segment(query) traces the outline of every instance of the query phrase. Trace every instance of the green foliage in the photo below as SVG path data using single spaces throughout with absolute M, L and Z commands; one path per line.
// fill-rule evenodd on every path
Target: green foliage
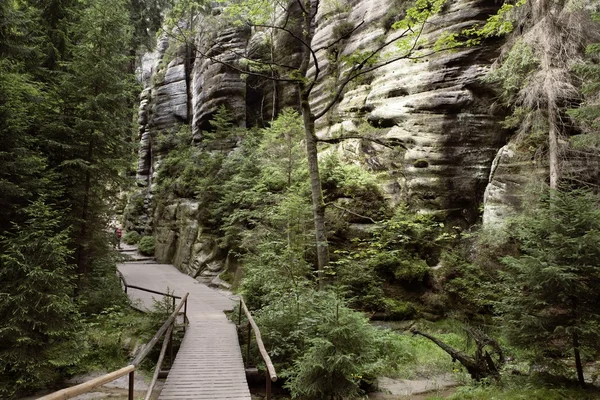
M 91 314 L 84 321 L 85 347 L 81 361 L 76 367 L 71 369 L 70 373 L 82 373 L 95 370 L 115 370 L 123 367 L 129 360 L 129 353 L 137 342 L 143 342 L 150 339 L 153 332 L 152 315 L 141 313 L 127 306 L 118 305 L 105 308 L 97 314 Z
M 140 239 L 140 234 L 136 231 L 129 231 L 124 235 L 123 240 L 126 244 L 133 245 L 138 243 Z
M 79 286 L 81 289 L 81 293 L 78 299 L 78 306 L 81 313 L 87 315 L 97 314 L 102 312 L 105 308 L 115 306 L 123 306 L 128 303 L 127 296 L 123 293 L 120 281 L 116 274 L 116 265 L 118 254 L 110 251 L 107 247 L 104 247 L 104 252 L 96 256 L 90 265 L 90 272 L 84 276 L 80 278 Z M 104 236 L 99 240 L 103 240 L 108 244 L 109 238 Z
M 391 320 L 406 320 L 410 319 L 416 315 L 417 311 L 414 305 L 410 302 L 404 301 L 400 301 L 395 299 L 389 298 L 385 298 L 381 299 L 383 304 L 383 308 Z
M 158 203 L 165 204 L 176 198 L 193 198 L 202 203 L 200 219 L 212 224 L 217 228 L 220 224 L 221 213 L 216 212 L 216 206 L 223 194 L 222 184 L 229 179 L 236 170 L 232 171 L 222 167 L 228 152 L 233 146 L 243 131 L 234 127 L 231 114 L 222 106 L 210 122 L 215 130 L 205 132 L 201 146 L 193 146 L 191 139 L 191 128 L 184 124 L 176 134 L 170 133 L 162 136 L 159 141 L 159 149 L 168 152 L 162 161 L 158 170 L 156 193 Z
M 154 237 L 150 236 L 143 236 L 139 241 L 138 245 L 138 249 L 141 254 L 144 255 L 148 256 L 152 256 L 154 255 L 155 247 L 155 241 Z
M 507 104 L 515 104 L 519 92 L 525 85 L 531 73 L 538 68 L 539 62 L 532 48 L 522 40 L 518 40 L 512 47 L 501 66 L 486 76 L 485 81 L 499 84 L 502 89 L 502 99 Z
M 577 121 L 583 131 L 583 135 L 577 135 L 571 139 L 575 147 L 588 147 L 598 148 L 600 145 L 598 138 L 598 134 L 600 126 L 600 105 L 598 100 L 600 91 L 600 64 L 597 62 L 600 55 L 600 43 L 595 43 L 588 46 L 586 50 L 586 57 L 585 61 L 575 66 L 572 70 L 582 82 L 581 91 L 584 97 L 584 101 L 579 107 L 568 110 L 568 114 Z M 595 21 L 600 24 L 600 18 L 596 13 Z
M 487 400 L 491 399 L 498 400 L 595 400 L 600 399 L 600 395 L 595 390 L 586 390 L 564 387 L 556 387 L 556 385 L 545 385 L 539 382 L 533 381 L 524 377 L 504 377 L 502 384 L 474 384 L 457 388 L 456 392 L 442 399 L 457 400 Z M 426 398 L 429 400 L 440 400 L 443 398 L 436 396 Z
M 390 334 L 370 326 L 367 319 L 359 313 L 351 310 L 334 293 L 303 290 L 297 297 L 291 296 L 279 298 L 259 311 L 256 318 L 262 332 L 267 347 L 282 376 L 287 378 L 286 386 L 290 389 L 293 397 L 312 398 L 334 398 L 351 397 L 361 393 L 360 386 L 363 381 L 370 382 L 386 369 L 391 370 L 403 355 Z
M 387 203 L 380 188 L 374 176 L 358 165 L 342 161 L 335 153 L 324 157 L 321 163 L 321 176 L 325 199 L 327 203 L 341 204 L 349 211 L 340 210 L 336 211 L 335 219 L 342 220 L 346 219 L 352 222 L 365 222 L 369 220 L 377 220 L 385 218 L 389 212 Z
M 512 222 L 509 230 L 513 239 L 519 244 L 521 255 L 504 257 L 502 261 L 508 269 L 505 278 L 507 294 L 499 305 L 508 337 L 515 346 L 529 350 L 535 362 L 545 364 L 564 374 L 565 366 L 561 360 L 572 351 L 575 338 L 581 343 L 581 351 L 584 356 L 597 356 L 600 333 L 600 300 L 596 289 L 600 283 L 600 269 L 598 265 L 600 251 L 597 245 L 600 235 L 600 210 L 596 196 L 587 192 L 577 191 L 572 193 L 560 192 L 551 192 L 542 197 L 539 203 Z
M 399 0 L 395 0 L 392 5 L 388 10 L 383 18 L 381 23 L 383 27 L 386 32 L 390 30 L 396 22 L 400 21 L 406 17 L 406 10 L 410 5 L 410 1 Z
M 333 38 L 337 40 L 337 39 L 341 39 L 346 37 L 352 33 L 355 28 L 355 26 L 352 22 L 348 21 L 342 21 L 334 26 L 333 29 Z
M 405 379 L 419 379 L 452 373 L 458 382 L 462 379 L 464 371 L 460 365 L 452 360 L 443 350 L 431 341 L 420 336 L 414 336 L 405 333 L 392 336 L 394 349 L 393 354 L 402 356 L 397 359 L 397 366 L 388 372 L 389 376 Z M 435 323 L 421 322 L 425 330 L 454 348 L 464 351 L 469 350 L 469 345 L 464 333 L 464 327 L 451 320 L 444 320 Z
M 116 196 L 124 182 L 120 173 L 128 163 L 132 96 L 135 80 L 130 70 L 130 51 L 129 2 L 124 0 L 87 0 L 83 1 L 3 1 L 0 5 L 0 163 L 3 167 L 0 173 L 0 281 L 0 313 L 3 323 L 0 329 L 1 398 L 8 398 L 50 385 L 76 363 L 82 351 L 78 317 L 104 309 L 108 303 L 122 304 L 124 298 L 115 277 L 115 264 L 109 249 L 110 234 L 106 231 Z
M 435 221 L 434 217 L 430 215 L 411 213 L 407 208 L 399 208 L 392 218 L 382 223 L 374 235 L 375 241 L 367 253 L 370 257 L 369 263 L 378 271 L 390 277 L 390 275 L 399 280 L 407 282 L 421 282 L 428 276 L 429 270 L 428 265 L 435 262 L 443 247 L 452 239 L 442 232 L 443 224 Z
M 396 298 L 396 293 L 385 294 L 384 282 L 402 286 L 408 293 L 421 291 L 428 283 L 431 272 L 430 266 L 435 265 L 440 254 L 446 246 L 454 241 L 453 235 L 445 232 L 443 224 L 435 221 L 432 215 L 415 214 L 404 208 L 400 207 L 392 217 L 377 224 L 370 237 L 354 241 L 352 250 L 336 250 L 336 259 L 332 262 L 336 284 L 340 286 L 349 299 L 352 306 L 371 311 L 382 311 L 401 319 L 412 317 L 417 309 L 406 302 L 406 299 Z
M 249 23 L 257 25 L 270 23 L 276 7 L 276 3 L 269 0 L 246 0 L 238 2 L 230 2 L 223 0 L 218 0 L 219 3 L 225 3 L 226 5 L 224 12 L 232 21 L 234 25 L 239 26 Z
M 470 38 L 466 42 L 467 45 L 476 45 L 481 43 L 482 39 L 497 36 L 503 36 L 513 31 L 515 19 L 515 14 L 518 9 L 526 4 L 528 0 L 506 0 L 497 13 L 489 17 L 485 24 L 482 26 L 477 25 L 477 26 L 463 30 L 462 34 Z
M 0 192 L 4 195 L 0 196 L 0 232 L 11 229 L 10 222 L 15 222 L 20 217 L 17 213 L 18 209 L 25 206 L 28 200 L 32 198 L 50 182 L 49 176 L 44 178 L 42 174 L 46 166 L 46 160 L 37 148 L 39 140 L 28 133 L 33 127 L 38 116 L 34 106 L 43 96 L 40 86 L 27 74 L 21 73 L 21 65 L 0 58 L 0 162 L 2 166 L 0 173 Z
M 15 227 L 15 233 L 0 239 L 0 279 L 3 283 L 0 289 L 0 317 L 2 324 L 0 331 L 0 368 L 3 372 L 0 376 L 0 397 L 9 398 L 53 384 L 60 376 L 60 369 L 72 365 L 78 361 L 81 346 L 78 335 L 78 311 L 73 299 L 74 282 L 72 278 L 74 266 L 69 262 L 72 254 L 68 247 L 69 233 L 59 228 L 60 214 L 39 199 L 24 210 L 27 220 L 22 225 Z
M 436 286 L 440 287 L 439 298 L 435 300 L 445 304 L 444 311 L 452 314 L 456 317 L 480 324 L 489 322 L 490 317 L 495 313 L 495 306 L 502 297 L 509 295 L 501 283 L 500 273 L 504 268 L 499 258 L 518 253 L 515 243 L 510 240 L 510 235 L 506 226 L 494 226 L 489 228 L 483 228 L 462 235 L 460 243 L 450 250 L 443 253 L 440 260 L 441 268 L 435 272 Z
M 439 13 L 446 2 L 446 0 L 416 0 L 413 6 L 406 10 L 406 16 L 401 20 L 392 25 L 393 29 L 398 30 L 403 30 L 423 24 L 433 15 Z

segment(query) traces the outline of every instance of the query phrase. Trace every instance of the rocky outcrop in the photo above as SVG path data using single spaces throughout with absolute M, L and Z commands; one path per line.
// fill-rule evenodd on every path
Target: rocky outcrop
M 469 225 L 478 219 L 478 211 L 488 180 L 490 168 L 497 151 L 506 141 L 507 133 L 498 126 L 498 118 L 491 110 L 493 95 L 480 81 L 497 55 L 498 43 L 490 43 L 485 46 L 461 49 L 450 53 L 433 54 L 418 62 L 407 60 L 396 61 L 373 73 L 369 80 L 347 92 L 337 107 L 319 123 L 321 136 L 334 136 L 341 131 L 362 133 L 394 143 L 396 147 L 392 150 L 364 141 L 354 146 L 359 153 L 352 157 L 364 159 L 368 168 L 389 174 L 389 179 L 383 186 L 393 204 L 404 201 L 415 209 L 430 212 L 440 212 L 444 218 L 458 224 Z M 389 40 L 397 33 L 385 31 L 382 21 L 393 2 L 380 0 L 373 2 L 356 1 L 342 20 L 357 24 L 364 17 L 366 22 L 340 51 L 344 54 L 371 48 L 378 37 Z M 426 36 L 431 38 L 444 31 L 455 31 L 483 20 L 497 9 L 490 1 L 459 0 L 451 3 L 443 13 L 432 21 Z M 323 18 L 324 24 L 315 35 L 315 41 L 324 42 L 338 22 L 335 18 Z M 328 100 L 327 81 L 315 93 L 315 105 L 317 109 Z M 383 57 L 393 57 L 398 50 L 393 47 Z M 327 59 L 324 54 L 320 62 L 327 68 Z
M 225 105 L 234 117 L 239 126 L 246 127 L 246 82 L 240 77 L 240 73 L 227 65 L 237 65 L 239 58 L 236 54 L 244 54 L 250 37 L 250 30 L 238 28 L 223 28 L 223 30 L 213 33 L 206 33 L 199 38 L 199 53 L 193 70 L 192 97 L 193 112 L 192 121 L 192 133 L 195 141 L 200 141 L 202 137 L 202 131 L 210 130 L 209 121 L 221 105 Z M 223 63 L 213 62 L 210 57 L 217 58 Z
M 154 217 L 155 224 L 154 228 L 155 242 L 155 256 L 158 262 L 173 263 L 182 271 L 193 277 L 201 279 L 208 283 L 215 281 L 216 286 L 222 285 L 218 276 L 223 270 L 227 270 L 231 262 L 224 251 L 218 245 L 218 238 L 204 231 L 198 220 L 200 203 L 187 200 L 180 200 L 167 205 L 157 207 Z
M 317 123 L 318 135 L 323 139 L 350 132 L 385 140 L 388 145 L 362 139 L 348 140 L 329 148 L 379 174 L 384 191 L 392 204 L 406 202 L 417 211 L 434 212 L 456 224 L 467 225 L 476 222 L 487 184 L 501 178 L 496 173 L 490 182 L 490 169 L 499 149 L 506 144 L 507 133 L 500 128 L 491 107 L 493 95 L 480 80 L 490 66 L 498 51 L 498 43 L 491 42 L 483 46 L 427 56 L 418 62 L 407 60 L 396 61 L 350 85 L 339 103 Z M 225 64 L 238 62 L 235 57 L 216 62 L 202 55 L 264 52 L 264 43 L 272 39 L 277 46 L 276 56 L 290 64 L 297 63 L 298 49 L 285 34 L 269 38 L 264 33 L 229 27 L 220 27 L 210 34 L 203 30 L 196 40 L 198 51 L 191 77 L 186 81 L 183 59 L 176 55 L 163 69 L 158 58 L 154 58 L 153 77 L 142 94 L 140 108 L 140 154 L 138 166 L 138 180 L 148 186 L 160 156 L 151 146 L 159 132 L 166 133 L 187 118 L 186 93 L 191 90 L 191 123 L 195 141 L 202 141 L 202 131 L 210 129 L 208 122 L 220 105 L 225 104 L 234 114 L 239 125 L 262 124 L 285 105 L 294 104 L 296 93 L 292 88 L 244 77 Z M 317 53 L 321 69 L 329 77 L 316 87 L 311 100 L 315 111 L 320 110 L 328 101 L 337 84 L 338 66 L 331 63 L 336 57 L 370 49 L 398 33 L 390 30 L 389 22 L 402 0 L 353 0 L 320 8 L 313 44 L 317 47 L 330 39 L 343 25 L 364 23 L 347 39 L 341 40 L 334 48 Z M 201 270 L 225 266 L 225 254 L 217 250 L 216 239 L 206 235 L 197 216 L 198 204 L 183 199 L 154 212 L 154 229 L 157 239 L 157 259 L 171 262 L 193 276 Z M 432 37 L 444 30 L 456 30 L 484 20 L 499 7 L 493 0 L 456 0 L 449 3 L 441 16 L 436 17 L 428 29 L 426 37 Z M 394 57 L 395 46 L 383 57 Z M 489 188 L 487 198 L 495 198 L 494 190 Z
M 500 224 L 515 213 L 521 206 L 525 197 L 534 189 L 546 180 L 547 174 L 547 168 L 535 161 L 530 153 L 519 151 L 516 145 L 511 143 L 501 148 L 493 161 L 483 201 L 483 225 L 487 227 L 493 227 Z

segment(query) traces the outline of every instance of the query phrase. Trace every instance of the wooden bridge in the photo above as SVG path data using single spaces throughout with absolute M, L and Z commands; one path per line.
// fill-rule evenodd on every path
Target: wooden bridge
M 234 300 L 182 273 L 171 265 L 140 262 L 132 262 L 118 265 L 119 270 L 129 284 L 164 292 L 170 291 L 179 296 L 189 293 L 188 300 L 187 317 L 189 321 L 184 338 L 159 398 L 164 400 L 187 399 L 229 399 L 250 400 L 250 396 L 235 325 L 226 318 L 224 311 L 233 309 Z M 130 288 L 127 293 L 133 301 L 141 302 L 142 307 L 152 308 L 154 300 L 151 293 Z M 161 296 L 155 296 L 159 301 Z
M 248 340 L 250 340 L 250 329 L 254 330 L 259 350 L 267 366 L 267 399 L 270 399 L 271 382 L 277 379 L 275 372 L 261 339 L 259 331 L 243 301 L 217 290 L 212 289 L 177 270 L 173 265 L 156 263 L 146 258 L 133 257 L 134 261 L 117 265 L 124 284 L 126 292 L 137 308 L 150 309 L 154 307 L 156 299 L 160 301 L 165 293 L 170 293 L 175 310 L 154 337 L 128 366 L 85 383 L 53 393 L 42 398 L 48 400 L 69 399 L 125 375 L 129 374 L 129 399 L 133 400 L 133 389 L 134 372 L 139 364 L 161 337 L 165 338 L 153 380 L 146 396 L 149 399 L 169 341 L 168 337 L 181 311 L 188 322 L 183 340 L 158 399 L 169 400 L 197 400 L 208 399 L 251 400 L 235 324 L 226 318 L 224 311 L 231 310 L 238 300 L 248 320 Z M 175 308 L 175 298 L 181 299 L 180 304 Z

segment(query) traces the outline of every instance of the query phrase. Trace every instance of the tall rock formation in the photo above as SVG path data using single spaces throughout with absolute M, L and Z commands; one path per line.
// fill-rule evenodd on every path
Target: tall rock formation
M 378 174 L 387 197 L 394 204 L 406 202 L 415 210 L 438 213 L 440 217 L 455 224 L 466 226 L 477 220 L 493 161 L 499 149 L 506 143 L 507 133 L 500 128 L 492 109 L 493 93 L 480 81 L 497 55 L 499 42 L 489 42 L 482 46 L 428 56 L 417 61 L 403 60 L 392 63 L 352 84 L 337 105 L 317 123 L 318 135 L 323 138 L 333 138 L 340 134 L 353 132 L 383 139 L 391 146 L 383 146 L 370 140 L 352 139 L 322 149 L 337 152 Z M 196 56 L 190 78 L 186 79 L 183 61 L 176 50 L 166 50 L 165 38 L 159 42 L 159 48 L 143 67 L 146 89 L 142 92 L 140 107 L 140 146 L 138 176 L 139 186 L 151 188 L 152 176 L 162 155 L 156 149 L 156 136 L 173 132 L 180 123 L 191 122 L 195 142 L 200 141 L 210 119 L 220 105 L 227 104 L 240 126 L 268 123 L 274 113 L 296 101 L 294 88 L 243 77 L 233 69 L 204 57 Z M 316 112 L 326 102 L 337 83 L 338 66 L 330 63 L 332 50 L 339 56 L 369 49 L 398 33 L 389 28 L 402 8 L 403 0 L 353 0 L 320 9 L 313 46 L 327 40 L 346 24 L 361 25 L 348 39 L 341 40 L 335 48 L 318 52 L 319 62 L 329 77 L 313 91 L 312 103 Z M 147 211 L 154 216 L 152 223 L 157 236 L 157 253 L 161 261 L 172 261 L 193 276 L 215 263 L 223 263 L 226 255 L 218 254 L 214 238 L 203 232 L 202 221 L 195 220 L 194 213 L 200 205 L 189 199 L 183 199 L 160 209 Z M 223 52 L 243 54 L 264 51 L 265 33 L 217 25 L 210 32 L 202 25 L 195 42 L 200 54 L 213 55 Z M 443 31 L 460 29 L 485 20 L 499 8 L 494 0 L 455 0 L 448 3 L 442 14 L 429 21 L 426 36 L 431 38 Z M 278 55 L 293 63 L 298 49 L 284 35 L 273 38 Z M 190 92 L 192 109 L 188 114 L 186 99 Z M 172 59 L 163 61 L 167 53 L 176 54 Z M 232 58 L 226 61 L 234 64 L 240 61 Z

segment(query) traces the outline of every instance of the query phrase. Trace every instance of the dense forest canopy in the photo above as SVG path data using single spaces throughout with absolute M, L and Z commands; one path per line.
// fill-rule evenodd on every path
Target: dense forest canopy
M 294 398 L 358 398 L 380 376 L 407 377 L 424 366 L 439 374 L 457 359 L 474 380 L 495 386 L 466 387 L 474 398 L 487 398 L 502 382 L 518 386 L 526 380 L 547 399 L 557 394 L 533 378 L 560 377 L 584 387 L 594 386 L 600 347 L 600 303 L 596 297 L 600 274 L 598 242 L 600 235 L 599 181 L 600 3 L 565 0 L 508 0 L 448 29 L 444 17 L 468 14 L 468 2 L 441 0 L 391 1 L 376 25 L 365 13 L 352 20 L 352 5 L 336 1 L 294 0 L 287 3 L 258 0 L 210 2 L 185 0 L 9 0 L 0 2 L 0 398 L 15 398 L 57 385 L 67 376 L 123 359 L 97 355 L 104 334 L 118 354 L 123 331 L 132 334 L 133 320 L 115 274 L 118 257 L 113 248 L 115 217 L 126 227 L 128 242 L 138 242 L 141 250 L 200 278 L 215 265 L 223 267 L 218 277 L 231 283 L 252 309 L 287 390 Z M 475 99 L 458 111 L 443 106 L 400 103 L 417 85 L 382 96 L 383 107 L 427 110 L 410 133 L 418 138 L 421 125 L 440 123 L 432 116 L 441 109 L 450 118 L 486 118 L 503 137 L 492 142 L 499 156 L 485 167 L 485 183 L 497 170 L 518 179 L 511 213 L 499 223 L 480 226 L 481 216 L 455 218 L 469 211 L 462 204 L 439 204 L 423 183 L 394 197 L 384 190 L 391 175 L 406 175 L 432 167 L 433 182 L 438 165 L 424 153 L 398 167 L 416 143 L 390 134 L 402 121 L 371 113 L 376 106 L 346 106 L 397 65 L 428 77 L 442 64 L 444 77 L 428 82 L 438 90 L 463 85 Z M 400 322 L 400 333 L 374 327 L 376 319 Z M 473 67 L 478 72 L 462 83 L 452 73 Z M 191 238 L 187 256 L 174 247 L 184 240 L 183 228 Z M 457 61 L 460 51 L 473 55 L 473 66 Z M 574 391 L 572 396 L 594 396 L 593 389 Z M 231 85 L 221 94 L 215 75 Z M 438 357 L 428 365 L 419 351 Z M 500 154 L 510 154 L 512 164 L 504 165 Z M 482 189 L 474 201 L 486 207 Z M 495 62 L 486 64 L 478 58 L 491 54 Z M 377 32 L 378 39 L 364 40 L 366 33 Z M 198 256 L 207 242 L 211 255 Z M 236 104 L 238 86 L 246 97 Z M 457 132 L 462 141 L 474 132 Z

